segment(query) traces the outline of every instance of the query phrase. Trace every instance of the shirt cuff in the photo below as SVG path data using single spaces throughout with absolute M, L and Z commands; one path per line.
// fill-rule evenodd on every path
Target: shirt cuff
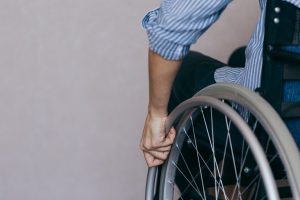
M 190 45 L 184 45 L 172 42 L 167 39 L 157 35 L 157 29 L 159 29 L 159 27 L 157 27 L 157 17 L 159 10 L 159 8 L 148 13 L 144 18 L 142 22 L 142 25 L 144 29 L 146 29 L 148 37 L 149 43 L 149 49 L 166 59 L 169 60 L 180 60 L 188 54 L 190 47 Z
M 147 31 L 148 36 L 149 40 L 149 49 L 158 54 L 164 58 L 168 60 L 180 60 L 188 54 L 190 47 L 191 46 L 182 45 L 171 42 L 165 39 L 163 39 L 157 36 L 152 34 L 151 31 Z

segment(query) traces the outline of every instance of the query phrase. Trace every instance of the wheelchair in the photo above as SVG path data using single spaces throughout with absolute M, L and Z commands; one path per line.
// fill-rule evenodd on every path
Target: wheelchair
M 261 87 L 255 92 L 238 85 L 221 83 L 211 85 L 201 90 L 193 97 L 185 101 L 175 108 L 169 115 L 166 127 L 166 132 L 175 126 L 177 134 L 168 158 L 162 166 L 149 169 L 147 179 L 145 199 L 149 200 L 158 199 L 187 199 L 191 200 L 200 199 L 211 200 L 228 199 L 300 199 L 300 154 L 296 143 L 285 123 L 288 119 L 300 119 L 300 102 L 285 102 L 283 91 L 284 83 L 293 80 L 300 80 L 300 54 L 286 50 L 285 46 L 293 36 L 290 32 L 286 33 L 284 38 L 275 34 L 278 31 L 289 30 L 281 26 L 300 26 L 299 19 L 292 20 L 278 17 L 282 22 L 280 27 L 275 20 L 280 10 L 287 12 L 297 12 L 296 16 L 300 16 L 299 9 L 294 10 L 290 4 L 277 0 L 268 0 L 264 44 L 264 56 Z M 283 20 L 288 20 L 285 24 Z

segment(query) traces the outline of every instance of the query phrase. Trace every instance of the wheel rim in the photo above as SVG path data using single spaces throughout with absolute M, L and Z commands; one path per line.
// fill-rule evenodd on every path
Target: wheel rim
M 234 84 L 222 83 L 223 84 L 218 83 L 209 86 L 198 92 L 195 96 L 203 95 L 208 96 L 214 97 L 220 99 L 224 99 L 232 101 L 247 108 L 261 123 L 269 135 L 271 140 L 276 148 L 286 170 L 287 175 L 290 186 L 295 200 L 300 200 L 300 175 L 299 171 L 300 167 L 300 154 L 296 144 L 290 133 L 278 114 L 262 97 L 250 90 L 246 88 L 239 85 Z
M 185 190 L 191 189 L 199 199 L 217 198 L 232 199 L 238 197 L 238 199 L 244 199 L 245 193 L 242 189 L 241 180 L 241 175 L 242 171 L 245 167 L 242 161 L 239 168 L 235 167 L 236 162 L 233 158 L 232 161 L 236 183 L 230 191 L 226 185 L 222 182 L 225 159 L 224 160 L 225 154 L 221 155 L 224 161 L 222 164 L 220 158 L 214 151 L 214 144 L 213 129 L 209 130 L 207 121 L 205 123 L 204 128 L 207 135 L 208 142 L 212 150 L 211 154 L 213 158 L 205 158 L 199 153 L 196 140 L 195 131 L 192 131 L 193 135 L 189 136 L 186 129 L 190 127 L 194 129 L 192 118 L 195 114 L 195 110 L 190 110 L 196 107 L 203 106 L 210 106 L 215 109 L 224 112 L 228 115 L 225 119 L 227 128 L 226 132 L 230 133 L 229 128 L 231 125 L 231 120 L 239 130 L 242 130 L 244 136 L 248 142 L 251 141 L 249 145 L 253 152 L 255 159 L 259 160 L 259 168 L 262 173 L 262 180 L 265 186 L 269 199 L 278 199 L 277 191 L 273 177 L 267 161 L 259 144 L 253 135 L 251 130 L 236 112 L 227 105 L 214 98 L 201 96 L 192 99 L 182 104 L 169 116 L 170 124 L 184 111 L 185 115 L 180 123 L 179 131 L 177 134 L 176 142 L 173 146 L 168 161 L 163 167 L 160 192 L 161 191 L 160 199 L 172 199 L 174 195 L 174 189 L 176 185 L 176 173 L 182 176 L 179 187 L 181 191 L 176 195 L 183 199 L 184 199 L 182 195 L 184 193 L 182 183 L 184 179 L 188 186 Z M 183 153 L 180 151 L 181 147 L 186 139 L 189 139 L 190 144 L 194 149 L 197 156 L 197 164 L 200 171 L 193 175 L 191 171 L 187 165 Z M 224 152 L 231 148 L 231 155 L 235 154 L 232 145 L 229 133 L 226 139 L 227 144 Z M 207 173 L 213 180 L 215 187 L 208 188 L 208 177 L 203 176 L 203 173 Z M 178 160 L 181 159 L 181 165 L 186 167 L 185 168 L 186 175 L 183 175 L 183 167 L 181 170 Z M 200 115 L 204 116 L 203 108 L 199 108 L 201 109 Z M 210 188 L 215 188 L 210 191 L 209 190 Z M 249 151 L 245 149 L 244 152 Z M 240 160 L 243 161 L 244 157 Z M 203 167 L 205 170 L 202 172 Z M 187 110 L 190 112 L 185 112 Z

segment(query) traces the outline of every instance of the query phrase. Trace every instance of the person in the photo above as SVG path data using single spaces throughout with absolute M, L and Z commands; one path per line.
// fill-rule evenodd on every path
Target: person
M 189 51 L 190 47 L 219 17 L 231 0 L 162 0 L 161 4 L 159 8 L 148 13 L 144 18 L 142 23 L 147 32 L 149 43 L 148 68 L 149 68 L 149 99 L 148 110 L 140 143 L 140 147 L 143 152 L 146 162 L 149 167 L 160 165 L 167 157 L 176 134 L 173 128 L 167 135 L 163 127 L 169 112 L 177 105 L 181 102 L 190 97 L 199 90 L 208 85 L 217 82 L 226 82 L 239 84 L 254 90 L 260 86 L 263 52 L 264 26 L 266 11 L 266 0 L 259 0 L 261 11 L 259 19 L 255 30 L 249 42 L 245 52 L 246 61 L 244 67 L 230 67 L 207 56 L 197 53 Z M 298 8 L 300 7 L 300 0 L 284 0 L 285 3 Z M 300 43 L 297 39 L 293 44 L 298 46 Z

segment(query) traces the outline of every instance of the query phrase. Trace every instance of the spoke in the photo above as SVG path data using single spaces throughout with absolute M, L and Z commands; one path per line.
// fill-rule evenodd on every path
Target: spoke
M 241 195 L 243 195 L 250 187 L 251 186 L 255 183 L 255 182 L 260 176 L 258 175 L 260 174 L 256 175 L 253 179 L 248 185 L 242 192 Z
M 236 183 L 234 190 L 235 191 L 238 186 L 237 184 L 240 184 L 241 180 L 242 171 L 243 171 L 245 164 L 248 154 L 249 150 L 249 146 L 247 146 L 246 151 L 244 156 L 244 152 L 245 146 L 244 148 L 245 141 L 243 140 L 242 154 L 241 159 L 242 160 L 241 164 L 238 178 L 239 182 Z M 253 132 L 255 131 L 257 127 L 257 123 L 258 121 L 256 120 L 253 126 L 252 130 Z
M 209 141 L 212 151 L 213 155 L 215 155 L 214 149 L 212 143 L 208 128 L 205 116 L 204 115 L 203 109 L 201 107 L 201 111 L 203 119 L 205 126 L 206 131 L 208 136 Z
M 197 193 L 201 198 L 202 200 L 203 198 L 202 196 L 198 191 L 193 185 L 190 181 L 185 175 L 182 171 L 176 164 L 173 160 L 172 163 L 181 174 L 187 181 L 191 186 Z
M 243 190 L 241 194 L 243 195 L 250 187 L 252 184 L 253 186 L 253 184 L 258 178 L 260 180 L 261 179 L 260 174 L 257 174 L 244 190 Z M 269 161 L 270 165 L 275 159 L 278 155 L 277 153 L 275 156 L 274 154 L 274 157 Z M 253 170 L 256 171 L 258 170 L 257 167 Z
M 216 177 L 214 177 L 212 172 L 207 164 L 207 161 L 206 163 L 203 157 L 202 157 L 198 150 L 198 148 L 197 150 L 193 142 L 191 142 L 192 146 L 193 146 L 197 153 L 197 157 L 198 155 L 202 161 L 210 173 L 210 176 L 211 174 L 214 178 Z M 190 141 L 192 141 L 188 134 L 187 135 L 187 131 L 184 129 L 183 128 L 184 132 Z
M 231 138 L 230 129 L 231 124 L 231 120 L 230 119 L 228 123 L 228 119 L 226 115 L 225 117 L 227 132 L 229 139 L 229 144 L 231 152 L 231 155 L 233 163 L 235 175 L 237 183 L 236 185 L 238 189 L 238 195 L 240 200 L 241 198 L 240 189 L 240 185 L 238 176 L 236 167 L 235 156 L 233 150 Z M 233 199 L 236 189 L 236 187 L 235 187 L 233 192 L 233 196 L 232 194 L 231 199 Z
M 215 153 L 211 138 L 209 133 L 207 124 L 206 119 L 204 115 L 204 113 L 202 108 L 201 106 L 201 111 L 202 115 L 206 130 L 207 134 L 210 144 L 213 155 L 214 161 L 213 159 L 214 163 L 214 172 L 215 174 L 215 169 L 216 169 L 221 182 L 223 181 L 222 180 L 222 178 L 220 174 L 220 170 L 219 170 L 215 155 Z M 222 190 L 224 194 L 225 199 L 229 199 L 228 198 L 225 192 L 224 188 L 223 183 L 222 184 Z M 215 185 L 217 181 L 215 177 Z M 216 177 L 216 176 L 217 175 L 213 176 Z
M 188 164 L 187 164 L 185 159 L 177 143 L 176 142 L 176 146 L 181 156 L 188 171 L 191 177 L 193 182 L 194 182 L 198 192 L 200 193 L 200 191 L 194 178 L 191 172 L 189 166 L 188 168 Z
M 270 156 L 267 154 L 269 147 L 269 146 L 271 142 L 271 140 L 269 136 L 267 143 L 265 153 L 266 151 L 267 158 Z M 272 154 L 272 157 L 269 161 L 270 165 L 278 156 L 278 154 L 274 154 L 273 156 Z
M 217 200 L 218 195 L 217 197 L 218 193 L 217 195 L 217 181 L 216 178 L 214 183 L 215 185 L 214 189 L 215 187 L 215 196 L 216 200 Z M 213 171 L 214 169 L 214 176 L 216 177 L 217 176 L 216 173 L 216 168 L 214 163 L 213 167 L 214 167 Z
M 265 150 L 267 156 L 268 149 L 270 144 L 271 139 L 270 141 L 270 137 L 269 137 L 267 142 L 266 149 Z
M 241 156 L 241 160 L 244 160 L 244 150 L 245 146 L 244 148 L 245 144 L 244 138 L 242 144 Z M 241 164 L 240 169 L 242 169 L 242 161 Z
M 214 143 L 214 135 L 213 122 L 213 118 L 212 109 L 210 106 L 210 114 L 211 130 L 212 144 L 212 148 L 213 150 L 211 151 L 215 152 Z M 216 200 L 217 200 L 218 194 L 219 196 L 220 185 L 218 184 L 217 183 L 216 179 L 215 181 L 215 196 Z M 216 177 L 216 169 L 214 164 L 214 173 Z M 221 171 L 221 177 L 222 175 L 222 169 Z M 217 186 L 217 184 L 218 185 L 218 189 Z
M 235 193 L 236 188 L 237 188 L 241 181 L 242 177 L 242 173 L 245 163 L 246 159 L 248 155 L 249 150 L 249 146 L 247 146 L 246 151 L 246 153 L 245 150 L 245 141 L 243 138 L 242 147 L 241 161 L 240 169 L 239 173 L 238 178 L 239 181 L 235 184 L 234 193 Z M 257 127 L 257 123 L 258 121 L 256 120 L 253 125 L 252 128 L 252 130 L 254 133 Z M 239 194 L 241 195 L 240 192 Z M 243 153 L 245 152 L 245 154 Z
M 263 200 L 266 199 L 266 195 L 264 196 L 259 200 Z
M 199 152 L 195 147 L 194 143 L 192 142 L 191 142 L 192 146 L 196 149 L 197 155 L 197 157 L 198 155 L 208 170 L 212 177 L 216 180 L 217 180 L 215 175 L 214 175 L 205 161 Z M 220 182 L 218 182 L 221 186 L 221 188 L 223 192 L 226 199 L 228 199 L 228 198 L 225 193 L 224 186 L 222 180 L 220 179 Z M 187 133 L 188 132 L 184 129 L 186 128 L 182 129 L 184 130 L 184 132 L 190 141 L 191 141 L 192 141 Z M 213 157 L 214 161 L 215 163 L 215 157 Z M 217 172 L 220 174 L 219 171 Z M 220 177 L 220 175 L 218 176 Z
M 244 167 L 245 163 L 249 150 L 249 146 L 248 145 L 245 156 L 244 157 L 244 152 L 242 155 L 242 159 L 243 157 L 241 164 L 241 166 L 239 174 L 239 181 L 241 181 L 241 174 Z M 258 174 L 252 181 L 244 190 L 242 193 L 243 194 L 247 191 L 254 182 L 259 177 L 258 184 L 258 186 L 256 186 L 258 189 L 261 182 L 261 178 Z M 270 139 L 269 137 L 265 148 L 265 152 L 267 153 L 269 148 L 270 143 Z M 252 128 L 252 130 L 254 133 L 257 127 L 258 121 L 256 120 L 253 125 Z M 274 162 L 272 161 L 278 156 L 275 156 L 268 162 L 270 163 Z M 257 171 L 258 169 L 257 165 L 254 169 L 254 171 Z M 244 146 L 243 147 L 243 151 L 244 151 Z M 256 194 L 255 194 L 256 197 L 258 195 Z M 256 193 L 257 193 L 257 189 L 258 190 L 257 188 Z M 244 144 L 244 140 L 243 143 Z
M 252 130 L 254 133 L 257 127 L 258 121 L 259 120 L 255 120 L 254 124 L 253 125 Z
M 211 161 L 210 160 L 212 159 L 212 157 L 211 155 L 207 161 L 207 163 Z M 196 180 L 199 175 L 199 173 L 197 173 L 194 177 Z M 181 192 L 184 193 L 187 191 L 188 187 L 187 187 Z M 202 169 L 206 166 L 202 166 L 201 170 L 204 170 Z M 219 184 L 220 184 L 220 183 L 219 182 Z
M 223 156 L 221 170 L 221 177 L 223 174 L 224 166 L 226 155 L 228 143 L 228 135 L 227 135 L 225 143 L 225 146 Z M 219 186 L 218 184 L 218 186 L 217 197 L 219 194 L 219 188 L 220 190 Z
M 240 169 L 238 178 L 239 182 L 236 183 L 234 190 L 235 191 L 238 186 L 239 183 L 240 185 L 241 180 L 241 176 L 246 160 L 246 159 L 248 155 L 249 149 L 249 145 L 246 150 L 245 156 L 242 161 L 241 164 L 241 168 Z M 241 193 L 240 195 L 242 195 Z
M 249 146 L 247 145 L 246 151 L 244 155 L 245 144 L 245 140 L 243 140 L 242 149 L 241 162 L 242 160 L 241 164 L 238 178 L 239 181 L 235 186 L 234 190 L 236 190 L 237 184 L 239 184 L 241 182 L 242 176 L 241 177 L 242 173 L 242 172 L 244 168 L 248 154 L 249 150 Z M 258 121 L 256 120 L 252 126 L 252 132 L 254 133 L 257 127 L 257 125 Z
M 278 156 L 278 154 L 276 154 L 270 159 L 270 163 L 272 163 Z
M 210 107 L 210 114 L 211 128 L 211 134 L 213 147 L 214 149 L 214 129 L 213 126 L 214 128 L 213 120 L 214 122 L 213 117 L 212 107 Z
M 261 180 L 261 176 L 258 181 L 258 183 L 256 187 L 255 199 L 257 199 L 258 195 L 258 193 L 260 186 Z
M 202 185 L 202 187 L 204 198 L 206 200 L 206 196 L 205 192 L 203 179 L 200 161 L 199 158 L 199 156 L 197 156 L 198 165 L 199 169 L 200 177 Z M 192 117 L 190 116 L 191 123 L 193 132 L 194 139 L 194 143 L 196 147 L 197 150 L 198 148 L 196 138 L 195 133 L 193 121 Z M 197 186 L 196 182 L 195 183 Z
M 241 156 L 241 160 L 244 162 L 241 162 L 240 170 L 240 174 L 239 172 L 240 175 L 243 168 L 245 162 L 244 155 L 245 144 L 245 140 L 243 139 L 242 147 L 242 151 L 240 152 L 242 152 Z M 256 120 L 252 127 L 252 132 L 254 133 L 257 127 L 257 125 L 258 121 Z M 246 152 L 245 158 L 246 158 L 248 153 L 249 147 L 248 145 Z M 241 178 L 240 176 L 239 178 Z

